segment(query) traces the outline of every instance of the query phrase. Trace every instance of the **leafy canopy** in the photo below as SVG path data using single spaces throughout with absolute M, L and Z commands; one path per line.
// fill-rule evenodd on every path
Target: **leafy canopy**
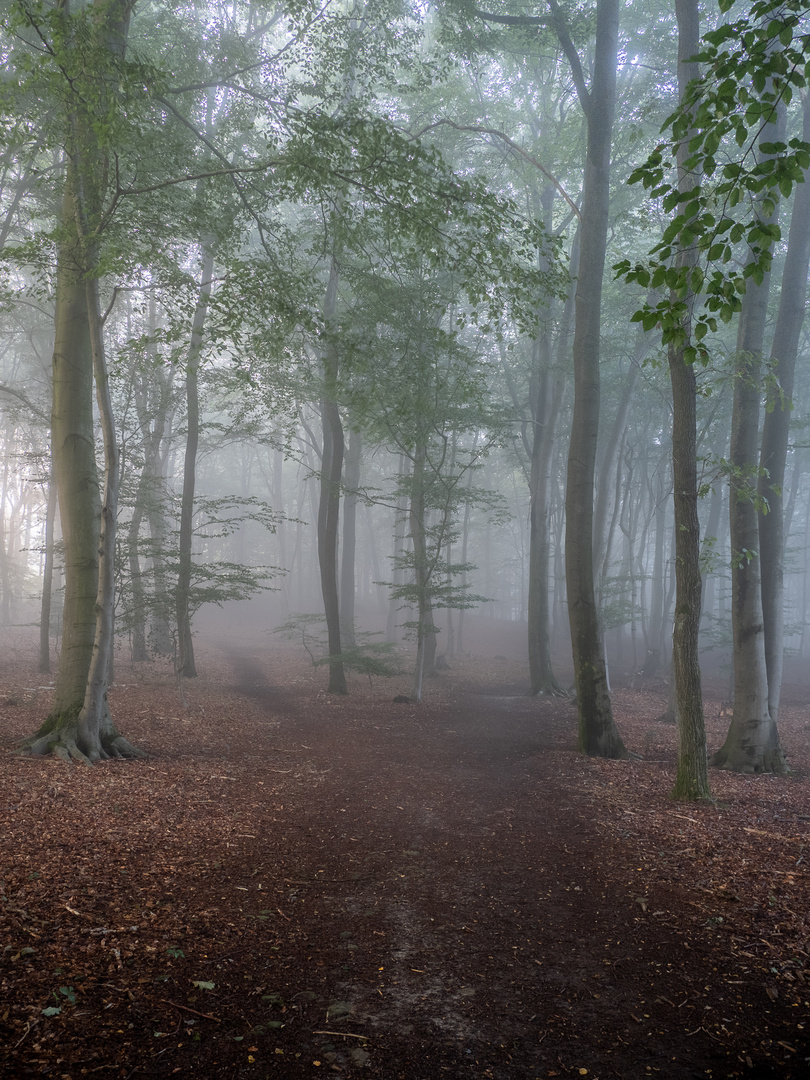
M 796 91 L 806 87 L 810 70 L 810 0 L 757 0 L 745 14 L 706 33 L 697 60 L 705 66 L 701 76 L 691 81 L 679 106 L 661 128 L 669 135 L 629 177 L 629 183 L 640 183 L 673 217 L 647 261 L 633 265 L 626 259 L 614 266 L 617 276 L 648 289 L 663 291 L 657 304 L 647 303 L 632 316 L 648 331 L 660 324 L 664 343 L 683 348 L 687 362 L 709 362 L 704 337 L 739 311 L 748 279 L 760 283 L 770 268 L 773 246 L 782 236 L 773 215 L 780 195 L 787 198 L 810 166 L 810 144 L 798 138 L 763 143 L 759 137 L 781 107 L 790 104 Z M 703 310 L 695 317 L 694 344 L 687 341 L 690 297 L 703 295 Z M 679 186 L 675 164 L 680 151 L 685 172 L 696 182 Z M 679 258 L 680 253 L 692 250 L 698 257 L 693 261 Z M 734 0 L 719 0 L 722 13 L 730 9 Z M 747 250 L 744 259 L 735 258 L 741 244 Z

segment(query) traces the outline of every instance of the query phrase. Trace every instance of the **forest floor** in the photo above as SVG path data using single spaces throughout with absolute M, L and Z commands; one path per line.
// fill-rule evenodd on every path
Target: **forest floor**
M 354 684 L 346 699 L 323 694 L 324 671 L 270 637 L 199 643 L 200 677 L 180 689 L 165 666 L 119 664 L 111 700 L 119 728 L 150 757 L 87 768 L 14 756 L 15 741 L 33 731 L 48 709 L 49 695 L 24 636 L 5 631 L 0 655 L 0 1076 L 266 1078 L 270 1077 L 449 1078 L 803 1078 L 810 1075 L 810 710 L 798 691 L 787 693 L 779 728 L 794 774 L 787 778 L 712 775 L 714 805 L 673 804 L 675 729 L 656 721 L 664 706 L 664 684 L 615 689 L 615 714 L 625 740 L 644 760 L 616 762 L 583 758 L 576 752 L 576 716 L 571 701 L 526 698 L 523 665 L 492 657 L 465 658 L 428 684 L 422 706 L 391 700 L 409 689 L 407 679 Z M 710 750 L 721 744 L 728 724 L 718 698 L 706 693 Z

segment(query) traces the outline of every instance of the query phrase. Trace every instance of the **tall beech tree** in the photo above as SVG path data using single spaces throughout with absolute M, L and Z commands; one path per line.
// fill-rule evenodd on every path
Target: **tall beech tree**
M 578 711 L 580 749 L 588 755 L 621 758 L 629 756 L 614 722 L 608 684 L 603 637 L 594 583 L 593 538 L 595 478 L 600 406 L 600 381 L 599 374 L 602 289 L 606 255 L 609 218 L 611 152 L 615 106 L 620 3 L 616 0 L 597 0 L 590 85 L 564 13 L 556 0 L 548 0 L 548 14 L 540 16 L 514 16 L 475 10 L 482 20 L 502 25 L 553 29 L 566 58 L 586 125 L 586 145 L 581 210 L 581 251 L 575 301 L 575 324 L 573 342 L 574 382 L 574 405 L 568 458 L 565 505 L 565 564 L 568 607 Z
M 758 520 L 760 565 L 765 657 L 768 686 L 768 711 L 773 721 L 777 722 L 781 690 L 784 650 L 784 593 L 785 527 L 784 488 L 791 412 L 800 334 L 804 320 L 810 250 L 810 175 L 806 170 L 804 182 L 797 185 L 793 203 L 787 248 L 782 274 L 779 301 L 770 354 L 766 404 L 759 462 L 758 493 L 761 502 Z M 803 142 L 810 144 L 810 95 L 805 94 L 803 106 Z
M 675 798 L 700 800 L 710 798 L 707 752 L 698 646 L 701 608 L 700 531 L 698 514 L 697 443 L 696 409 L 697 397 L 695 367 L 687 360 L 686 349 L 690 343 L 692 295 L 686 294 L 680 335 L 673 336 L 668 345 L 668 360 L 672 390 L 673 412 L 672 442 L 676 593 L 673 635 L 673 672 L 678 730 L 678 767 L 673 794 Z M 700 19 L 697 0 L 676 0 L 678 27 L 678 80 L 681 99 L 685 98 L 688 85 L 700 74 L 694 57 L 699 49 Z M 678 192 L 684 195 L 700 184 L 700 174 L 688 166 L 688 143 L 692 131 L 691 116 L 687 113 L 677 152 Z M 687 240 L 676 258 L 679 269 L 695 266 L 697 251 Z
M 734 366 L 733 402 L 729 457 L 732 627 L 734 676 L 733 718 L 724 744 L 713 756 L 712 765 L 737 771 L 785 773 L 786 763 L 779 742 L 776 717 L 770 714 L 761 587 L 757 494 L 757 474 L 763 345 L 771 275 L 769 268 L 747 284 L 740 312 Z M 760 147 L 784 142 L 784 115 L 778 102 L 761 131 Z M 765 194 L 760 203 L 769 203 L 770 213 L 763 212 L 762 204 L 756 209 L 766 224 L 774 226 L 778 219 L 778 199 Z
M 611 144 L 614 118 L 619 18 L 619 0 L 597 0 L 596 26 L 591 85 L 587 86 L 582 65 L 555 0 L 550 0 L 555 29 L 568 59 L 586 121 L 586 154 L 581 216 L 581 251 L 577 281 L 573 350 L 574 370 L 574 403 L 566 482 L 566 580 L 579 724 L 579 748 L 588 755 L 620 758 L 629 756 L 614 722 L 608 686 L 602 634 L 595 596 L 593 554 L 594 487 L 600 404 L 599 370 L 602 284 L 605 264 L 609 210 Z
M 118 472 L 116 437 L 111 413 L 98 283 L 108 181 L 116 102 L 132 7 L 130 0 L 96 0 L 86 8 L 74 12 L 66 5 L 35 24 L 33 15 L 23 6 L 20 21 L 23 34 L 35 33 L 54 72 L 63 79 L 61 97 L 65 112 L 65 172 L 57 270 L 53 372 L 52 451 L 65 555 L 65 593 L 62 646 L 53 712 L 23 748 L 32 754 L 52 752 L 86 762 L 112 756 L 135 756 L 138 752 L 116 731 L 107 704 L 107 677 L 113 641 L 112 619 Z M 101 500 L 96 464 L 93 407 L 94 378 L 103 431 L 105 463 L 104 495 Z

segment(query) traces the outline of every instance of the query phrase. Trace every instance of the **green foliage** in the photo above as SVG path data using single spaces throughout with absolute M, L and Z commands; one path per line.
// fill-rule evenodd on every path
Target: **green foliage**
M 686 362 L 708 363 L 709 353 L 705 338 L 738 313 L 748 280 L 760 283 L 770 268 L 774 244 L 782 237 L 777 223 L 772 220 L 779 197 L 788 197 L 810 166 L 810 144 L 796 138 L 772 142 L 760 142 L 763 128 L 775 120 L 779 108 L 790 103 L 796 91 L 805 87 L 810 66 L 810 34 L 805 33 L 803 19 L 810 6 L 809 0 L 758 0 L 744 16 L 706 33 L 698 60 L 706 66 L 703 75 L 691 82 L 681 103 L 663 126 L 669 135 L 630 176 L 629 183 L 640 183 L 672 218 L 647 261 L 633 263 L 628 258 L 614 265 L 618 277 L 660 293 L 658 302 L 644 304 L 632 317 L 646 329 L 661 328 L 663 342 L 684 350 Z M 675 157 L 685 149 L 684 172 L 702 180 L 684 190 L 675 174 Z M 702 296 L 703 308 L 697 315 L 690 340 L 691 295 Z M 697 253 L 696 265 L 678 257 L 686 250 Z M 723 0 L 721 10 L 728 11 L 731 0 Z
M 300 640 L 303 647 L 309 656 L 313 666 L 317 666 L 319 661 L 314 652 L 323 652 L 326 648 L 325 627 L 326 623 L 325 615 L 310 613 L 293 613 L 274 629 L 273 633 L 278 635 L 287 640 Z
M 371 684 L 373 677 L 392 678 L 402 675 L 402 666 L 394 644 L 389 642 L 371 640 L 381 635 L 377 632 L 360 632 L 355 635 L 356 645 L 342 648 L 340 658 L 344 669 L 366 676 Z M 316 666 L 330 664 L 334 658 L 326 656 L 316 662 Z
M 373 640 L 381 635 L 375 632 L 360 632 L 355 635 L 356 645 L 341 650 L 340 661 L 345 669 L 368 677 L 370 682 L 373 677 L 392 678 L 402 674 L 402 668 L 393 643 Z M 332 664 L 335 658 L 328 655 L 315 655 L 327 653 L 327 642 L 325 632 L 326 620 L 323 614 L 293 613 L 272 631 L 287 640 L 300 640 L 314 667 Z
M 275 566 L 249 564 L 224 557 L 228 549 L 224 543 L 240 529 L 252 522 L 273 533 L 281 517 L 268 504 L 252 496 L 226 496 L 217 498 L 201 497 L 196 501 L 196 526 L 194 533 L 198 554 L 193 558 L 188 601 L 191 615 L 209 603 L 220 606 L 227 602 L 245 600 L 274 587 L 269 583 L 285 570 Z M 117 536 L 116 581 L 116 632 L 122 635 L 130 634 L 136 619 L 158 620 L 170 625 L 175 620 L 175 594 L 173 589 L 159 589 L 158 584 L 177 580 L 180 562 L 176 530 L 171 530 L 164 545 L 149 537 L 138 537 L 137 548 L 142 567 L 140 573 L 143 591 L 138 601 L 140 611 L 134 611 L 134 596 L 130 576 L 129 535 L 120 529 Z
M 468 584 L 455 584 L 453 578 L 477 569 L 472 563 L 449 563 L 436 559 L 431 567 L 429 588 L 431 604 L 433 608 L 471 609 L 482 603 L 490 602 L 490 598 L 470 592 Z M 395 599 L 403 601 L 402 607 L 418 606 L 421 588 L 416 581 L 416 561 L 413 551 L 407 550 L 392 557 L 392 562 L 395 568 L 404 572 L 406 580 L 399 583 L 380 582 L 376 584 L 386 585 Z M 417 625 L 406 622 L 405 626 Z

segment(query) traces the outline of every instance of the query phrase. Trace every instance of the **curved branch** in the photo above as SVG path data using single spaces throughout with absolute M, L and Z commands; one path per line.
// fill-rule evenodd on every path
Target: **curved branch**
M 540 162 L 533 156 L 523 149 L 504 133 L 492 128 L 473 125 L 461 125 L 449 119 L 444 119 L 423 128 L 413 136 L 414 140 L 420 138 L 423 134 L 432 129 L 444 125 L 451 126 L 454 130 L 486 134 L 497 137 L 503 141 L 513 150 L 541 172 L 548 178 L 568 204 L 579 220 L 581 216 L 579 208 L 568 194 L 554 175 Z

